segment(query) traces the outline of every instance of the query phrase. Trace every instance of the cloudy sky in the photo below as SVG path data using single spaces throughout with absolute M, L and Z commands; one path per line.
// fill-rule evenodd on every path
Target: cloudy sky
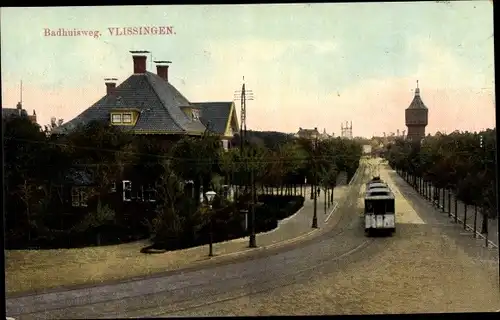
M 491 2 L 478 0 L 443 3 L 430 2 L 394 3 L 363 3 L 287 5 L 163 6 L 42 8 L 1 8 L 2 107 L 14 107 L 20 98 L 20 81 L 23 80 L 23 105 L 31 113 L 35 108 L 41 125 L 48 123 L 51 116 L 70 120 L 103 96 L 105 92 L 104 78 L 115 77 L 123 82 L 133 71 L 130 50 L 151 50 L 153 60 L 171 60 L 169 79 L 190 101 L 230 101 L 241 86 L 243 75 L 255 98 L 247 107 L 247 124 L 250 129 L 295 132 L 299 127 L 324 129 L 339 135 L 341 121 L 353 121 L 353 135 L 370 136 L 404 129 L 404 110 L 412 100 L 417 79 L 423 100 L 429 109 L 428 132 L 479 129 L 494 126 L 494 83 L 493 10 Z M 115 36 L 110 33 L 110 27 L 172 26 L 176 34 L 150 36 Z M 99 37 L 46 37 L 46 28 L 56 31 L 60 28 L 68 30 L 99 31 Z M 154 73 L 155 67 L 148 59 L 148 69 Z

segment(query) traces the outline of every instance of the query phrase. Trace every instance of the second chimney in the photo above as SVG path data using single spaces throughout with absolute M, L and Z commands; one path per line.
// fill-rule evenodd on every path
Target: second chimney
M 147 54 L 151 53 L 148 51 L 131 51 L 129 52 L 133 54 L 133 66 L 134 74 L 141 74 L 146 73 L 146 62 L 147 58 L 146 54 Z
M 117 79 L 115 78 L 107 78 L 106 80 L 105 78 L 106 90 L 106 94 L 109 95 L 114 95 L 116 87 L 116 83 Z
M 157 75 L 163 79 L 168 82 L 168 73 L 169 63 L 170 65 L 171 61 L 153 61 L 156 63 L 157 71 Z

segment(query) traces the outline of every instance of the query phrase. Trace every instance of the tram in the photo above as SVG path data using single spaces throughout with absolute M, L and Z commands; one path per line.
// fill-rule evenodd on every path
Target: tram
M 396 220 L 395 217 L 395 197 L 389 186 L 380 179 L 380 177 L 374 177 L 371 181 L 367 183 L 364 201 L 364 213 L 365 233 L 369 236 L 376 231 L 385 231 L 392 235 L 395 231 Z

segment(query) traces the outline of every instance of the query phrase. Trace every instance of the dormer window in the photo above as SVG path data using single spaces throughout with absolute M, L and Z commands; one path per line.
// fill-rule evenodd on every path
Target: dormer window
M 124 113 L 122 119 L 123 123 L 128 124 L 132 123 L 132 114 L 130 113 Z
M 117 124 L 122 123 L 122 114 L 112 114 L 112 122 L 113 124 Z
M 137 116 L 135 116 L 134 117 L 134 113 L 137 115 L 137 111 L 133 110 L 114 110 L 110 112 L 111 122 L 114 125 L 128 125 L 130 126 L 135 125 L 135 121 L 137 120 Z

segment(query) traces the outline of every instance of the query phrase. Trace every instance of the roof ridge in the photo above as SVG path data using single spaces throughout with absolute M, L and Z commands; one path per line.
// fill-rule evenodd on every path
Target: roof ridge
M 181 104 L 184 106 L 192 106 L 193 104 L 174 86 L 160 77 L 155 74 L 148 71 L 145 73 L 147 82 L 152 89 L 155 94 L 164 108 L 170 115 L 174 123 L 178 126 L 185 132 L 189 132 L 191 130 L 187 127 L 194 123 L 198 123 L 201 127 L 202 131 L 206 129 L 202 122 L 200 121 L 197 122 L 189 119 L 189 117 L 180 109 L 181 105 L 174 106 L 175 110 L 168 107 L 158 91 L 158 85 L 164 85 L 175 94 L 176 94 L 181 98 L 187 101 L 188 105 Z M 175 115 L 185 118 L 185 123 Z M 174 111 L 177 114 L 173 114 Z
M 227 103 L 234 103 L 234 101 L 208 101 L 206 102 L 190 102 L 193 104 L 210 104 Z
M 150 76 L 155 74 L 148 71 L 146 71 L 146 81 L 153 91 L 164 108 L 168 113 L 169 111 L 162 98 L 161 100 L 161 98 L 155 87 L 151 82 Z M 172 121 L 183 131 L 187 131 L 183 128 L 185 127 L 179 123 L 175 117 L 171 115 Z

